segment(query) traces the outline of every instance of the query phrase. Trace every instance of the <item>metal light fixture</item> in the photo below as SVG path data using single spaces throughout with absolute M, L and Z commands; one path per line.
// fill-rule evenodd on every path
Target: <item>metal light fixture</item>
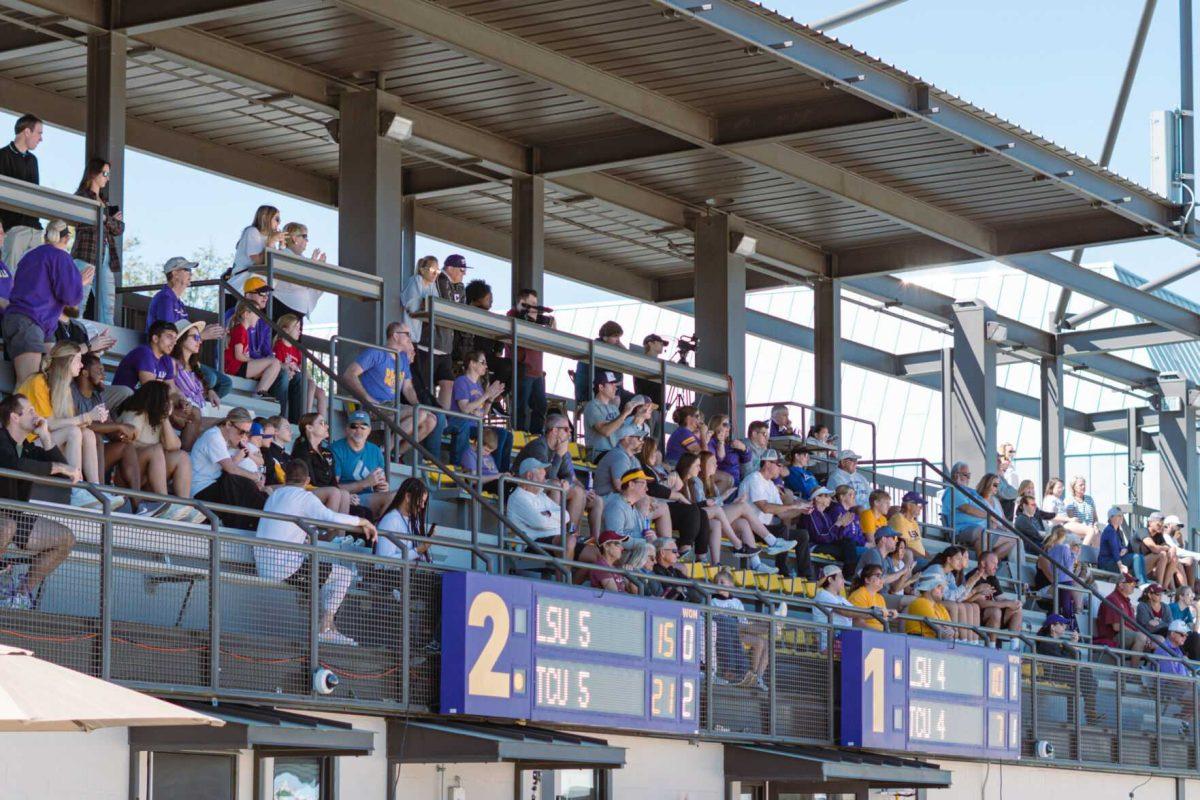
M 730 235 L 731 243 L 731 251 L 737 255 L 744 257 L 748 257 L 754 255 L 756 251 L 757 240 L 743 233 L 733 233 Z
M 408 141 L 412 137 L 413 131 L 413 121 L 407 118 L 397 115 L 381 115 L 386 123 L 383 133 L 385 137 L 401 143 Z M 390 116 L 390 121 L 386 118 Z

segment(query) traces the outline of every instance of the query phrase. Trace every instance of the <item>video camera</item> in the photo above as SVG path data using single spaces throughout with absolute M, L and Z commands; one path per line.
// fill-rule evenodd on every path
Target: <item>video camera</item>
M 682 335 L 677 338 L 677 345 L 676 358 L 679 363 L 687 364 L 689 356 L 696 352 L 698 345 L 698 338 L 695 332 L 691 336 Z
M 520 307 L 521 316 L 525 319 L 536 324 L 548 326 L 554 324 L 554 318 L 550 315 L 554 309 L 546 306 L 526 304 L 522 303 Z

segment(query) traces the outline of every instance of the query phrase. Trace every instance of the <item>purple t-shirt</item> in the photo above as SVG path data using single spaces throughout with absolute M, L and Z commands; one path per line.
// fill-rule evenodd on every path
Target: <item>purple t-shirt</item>
M 27 252 L 18 264 L 9 297 L 10 301 L 8 312 L 18 313 L 32 319 L 43 331 L 48 342 L 52 339 L 64 306 L 80 306 L 84 293 L 80 272 L 67 252 L 49 244 L 44 244 Z
M 139 373 L 143 371 L 154 373 L 155 378 L 162 380 L 173 380 L 175 373 L 173 360 L 169 353 L 156 358 L 150 345 L 140 345 L 132 350 L 121 360 L 114 374 L 113 385 L 125 386 L 135 390 L 139 383 Z
M 470 402 L 478 401 L 484 394 L 483 388 L 479 382 L 470 380 L 466 375 L 460 375 L 455 380 L 453 384 L 451 403 L 451 409 L 455 411 L 461 411 L 459 404 L 460 399 Z
M 181 319 L 185 320 L 189 319 L 186 308 L 182 301 L 169 286 L 164 286 L 151 300 L 147 314 L 146 333 L 154 323 L 159 320 L 174 323 Z
M 497 476 L 499 471 L 493 457 L 490 453 L 483 454 L 483 467 L 481 472 L 478 468 L 477 454 L 474 447 L 468 447 L 464 452 L 462 457 L 460 466 L 469 474 L 479 474 L 483 477 Z

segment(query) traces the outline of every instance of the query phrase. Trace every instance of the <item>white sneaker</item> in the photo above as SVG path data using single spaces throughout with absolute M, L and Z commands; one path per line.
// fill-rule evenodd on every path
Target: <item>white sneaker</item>
M 97 509 L 102 509 L 101 501 L 95 496 L 86 490 L 80 487 L 71 488 L 70 505 L 77 507 Z
M 768 556 L 772 556 L 793 550 L 796 546 L 797 542 L 793 540 L 776 539 L 774 543 L 765 549 L 761 554 Z
M 318 638 L 319 642 L 326 644 L 334 644 L 344 646 L 353 647 L 357 647 L 357 642 L 350 637 L 336 630 L 328 630 L 319 633 Z
M 776 574 L 780 571 L 777 567 L 763 563 L 760 564 L 752 568 L 754 572 L 762 574 Z

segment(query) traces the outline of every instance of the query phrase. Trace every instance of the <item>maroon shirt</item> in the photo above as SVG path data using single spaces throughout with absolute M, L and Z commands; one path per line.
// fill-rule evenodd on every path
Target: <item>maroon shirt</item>
M 520 365 L 522 377 L 535 378 L 544 377 L 543 358 L 543 352 L 528 348 L 518 348 L 518 361 Z M 507 311 L 507 316 L 511 317 L 516 316 L 516 309 Z M 511 358 L 511 345 L 508 354 Z
M 1134 617 L 1134 611 L 1129 598 L 1121 594 L 1119 589 L 1114 589 L 1100 606 L 1095 625 L 1096 635 L 1094 639 L 1095 643 L 1110 646 L 1118 646 L 1117 637 L 1125 619 L 1121 612 L 1131 618 Z
M 589 580 L 592 587 L 599 588 L 604 588 L 603 585 L 606 580 L 611 578 L 615 583 L 618 591 L 622 592 L 626 592 L 626 577 L 621 573 L 602 570 L 598 567 L 611 565 L 601 557 L 596 563 L 596 567 L 591 568 Z

